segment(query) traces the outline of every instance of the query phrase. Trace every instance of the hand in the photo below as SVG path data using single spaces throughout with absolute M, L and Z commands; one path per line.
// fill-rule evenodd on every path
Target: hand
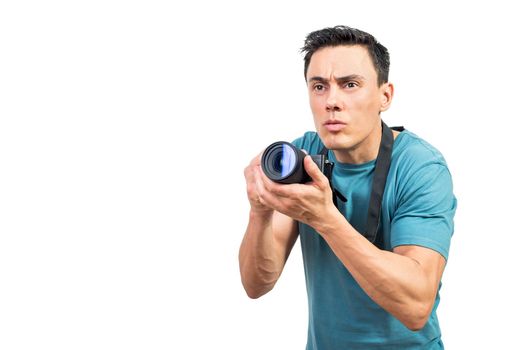
M 266 207 L 276 210 L 296 220 L 304 223 L 316 228 L 324 223 L 334 213 L 339 213 L 333 203 L 332 196 L 332 192 L 327 178 L 313 161 L 309 155 L 304 158 L 304 167 L 306 171 L 313 180 L 306 184 L 279 184 L 272 181 L 266 177 L 261 168 L 259 163 L 255 170 L 255 184 L 257 185 L 256 192 L 260 203 Z
M 248 199 L 250 203 L 251 207 L 251 212 L 257 214 L 268 215 L 273 213 L 273 209 L 263 204 L 260 198 L 258 191 L 257 178 L 256 173 L 260 170 L 261 172 L 261 159 L 262 153 L 258 154 L 244 170 L 244 174 L 246 182 Z

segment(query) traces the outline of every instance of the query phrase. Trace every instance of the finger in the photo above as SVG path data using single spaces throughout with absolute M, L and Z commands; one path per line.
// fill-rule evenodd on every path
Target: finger
M 254 177 L 254 174 L 253 167 L 250 163 L 244 170 L 244 176 L 246 180 L 246 182 L 250 182 Z
M 264 152 L 261 152 L 253 158 L 250 162 L 247 168 L 252 169 L 253 169 L 261 165 L 261 161 L 263 153 Z
M 258 198 L 261 203 L 266 206 L 276 210 L 280 207 L 280 201 L 279 197 L 272 192 L 266 185 L 271 185 L 271 180 L 267 179 L 267 178 L 260 168 L 260 167 L 255 168 L 256 189 Z
M 304 167 L 306 171 L 312 179 L 314 183 L 323 186 L 329 185 L 329 182 L 327 178 L 322 172 L 315 162 L 312 159 L 309 155 L 304 158 Z
M 256 166 L 258 167 L 253 167 L 253 175 L 255 184 L 255 188 L 256 190 L 259 195 L 264 192 L 266 191 L 263 179 L 262 180 L 262 176 L 260 172 L 260 167 Z
M 251 165 L 255 166 L 259 166 L 261 164 L 261 160 L 263 152 L 260 152 L 257 156 L 253 158 L 250 164 Z
M 259 166 L 260 176 L 264 186 L 267 191 L 276 196 L 282 198 L 284 197 L 289 198 L 293 198 L 297 196 L 296 193 L 301 191 L 301 184 L 281 184 L 273 181 L 266 176 L 262 171 Z
M 245 178 L 249 181 L 254 180 L 255 175 L 255 169 L 260 166 L 263 152 L 260 152 L 257 156 L 253 158 L 249 164 L 244 170 L 244 174 Z

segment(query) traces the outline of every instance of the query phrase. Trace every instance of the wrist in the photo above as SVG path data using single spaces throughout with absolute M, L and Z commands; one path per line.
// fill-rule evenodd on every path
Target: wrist
M 261 220 L 265 221 L 271 219 L 273 215 L 273 210 L 271 209 L 255 209 L 251 208 L 249 214 L 250 221 L 251 220 Z
M 330 210 L 319 222 L 312 227 L 323 237 L 329 236 L 329 235 L 341 230 L 344 225 L 349 225 L 349 223 L 343 215 L 339 212 L 337 208 L 333 206 L 334 210 Z

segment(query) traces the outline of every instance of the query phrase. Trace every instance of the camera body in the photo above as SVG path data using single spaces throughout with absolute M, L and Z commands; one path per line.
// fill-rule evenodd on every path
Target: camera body
M 304 168 L 303 161 L 307 154 L 290 143 L 283 141 L 279 141 L 272 144 L 266 148 L 262 155 L 261 164 L 262 169 L 268 178 L 275 182 L 284 184 L 299 183 L 304 184 L 312 180 Z M 330 180 L 334 163 L 328 160 L 326 156 L 320 154 L 318 155 L 311 155 L 312 159 L 326 177 Z

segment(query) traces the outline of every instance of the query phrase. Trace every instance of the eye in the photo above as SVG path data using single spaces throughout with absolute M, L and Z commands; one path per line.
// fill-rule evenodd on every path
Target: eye
M 345 82 L 345 87 L 352 88 L 353 88 L 358 86 L 356 82 L 347 82 L 346 84 Z
M 325 89 L 323 85 L 321 84 L 317 84 L 313 85 L 313 90 L 319 92 L 323 91 Z

